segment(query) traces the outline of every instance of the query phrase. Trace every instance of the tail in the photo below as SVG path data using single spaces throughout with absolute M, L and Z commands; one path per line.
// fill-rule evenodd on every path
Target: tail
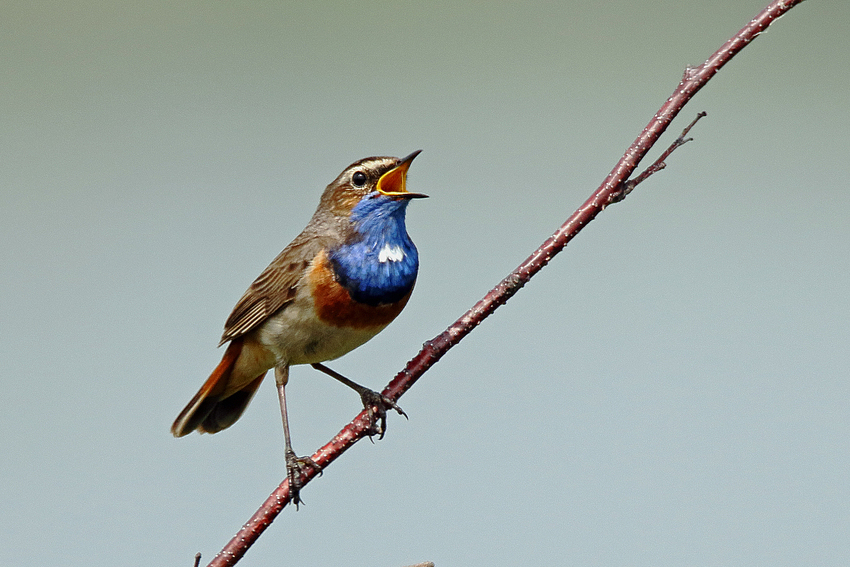
M 243 340 L 239 338 L 230 343 L 221 361 L 201 388 L 179 415 L 171 427 L 172 434 L 176 437 L 182 437 L 197 429 L 203 433 L 215 433 L 227 428 L 237 421 L 246 408 L 262 382 L 265 372 L 234 393 L 224 396 L 229 384 L 234 366 L 242 350 Z

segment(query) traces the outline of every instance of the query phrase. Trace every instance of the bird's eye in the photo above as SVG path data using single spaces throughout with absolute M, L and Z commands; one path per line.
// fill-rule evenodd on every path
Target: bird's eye
M 357 187 L 361 187 L 365 185 L 367 180 L 367 176 L 362 172 L 358 171 L 353 174 L 352 179 L 353 185 Z

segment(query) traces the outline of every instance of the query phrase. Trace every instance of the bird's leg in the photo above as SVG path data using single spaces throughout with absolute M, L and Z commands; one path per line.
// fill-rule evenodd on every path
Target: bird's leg
M 393 409 L 406 418 L 408 417 L 396 402 L 380 393 L 360 385 L 320 363 L 312 363 L 312 367 L 330 376 L 349 387 L 359 394 L 364 407 L 368 413 L 370 421 L 370 430 L 369 435 L 378 434 L 380 439 L 382 439 L 386 430 L 386 413 L 388 408 Z
M 288 381 L 288 366 L 280 365 L 274 368 L 283 424 L 285 443 L 285 459 L 290 491 L 290 498 L 297 510 L 301 502 L 300 495 L 300 490 L 303 486 L 302 479 L 305 467 L 313 468 L 321 475 L 322 471 L 318 464 L 309 457 L 297 457 L 292 448 L 286 403 L 285 388 Z

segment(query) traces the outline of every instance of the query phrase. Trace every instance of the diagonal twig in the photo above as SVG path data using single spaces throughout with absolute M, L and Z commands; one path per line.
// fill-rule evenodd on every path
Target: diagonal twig
M 395 376 L 382 393 L 396 401 L 434 364 L 455 345 L 518 291 L 558 253 L 591 221 L 610 204 L 620 201 L 639 183 L 664 167 L 664 160 L 675 149 L 685 143 L 684 134 L 653 165 L 632 181 L 627 181 L 647 153 L 690 99 L 731 59 L 779 18 L 803 0 L 774 0 L 697 68 L 687 68 L 677 87 L 597 189 L 567 220 L 563 225 L 514 270 L 500 282 L 467 312 L 440 334 L 426 343 L 417 355 Z M 284 480 L 233 538 L 210 563 L 210 567 L 232 566 L 243 556 L 289 501 L 290 495 L 288 481 Z M 365 409 L 329 442 L 311 457 L 322 469 L 328 465 L 359 440 L 368 435 L 370 423 Z M 316 470 L 308 467 L 302 481 L 306 484 L 317 474 Z

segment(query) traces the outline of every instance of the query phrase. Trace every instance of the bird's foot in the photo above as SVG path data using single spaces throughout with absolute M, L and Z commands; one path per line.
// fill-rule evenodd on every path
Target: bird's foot
M 356 383 L 337 372 L 327 367 L 320 363 L 313 363 L 312 366 L 316 369 L 330 376 L 356 391 L 360 396 L 365 410 L 367 411 L 370 423 L 369 429 L 367 433 L 371 439 L 373 435 L 378 434 L 381 440 L 386 432 L 386 415 L 387 409 L 393 409 L 406 418 L 409 416 L 401 409 L 395 401 L 384 395 Z
M 380 393 L 367 388 L 362 388 L 359 393 L 364 407 L 368 414 L 370 422 L 370 428 L 368 434 L 371 437 L 376 434 L 382 439 L 386 431 L 386 424 L 387 410 L 391 409 L 408 419 L 407 415 L 396 402 Z
M 299 506 L 303 502 L 300 497 L 300 489 L 303 487 L 302 476 L 307 473 L 306 469 L 311 468 L 321 475 L 322 471 L 321 467 L 310 457 L 298 457 L 291 449 L 287 448 L 285 452 L 285 459 L 290 492 L 290 502 L 295 505 L 297 510 Z

